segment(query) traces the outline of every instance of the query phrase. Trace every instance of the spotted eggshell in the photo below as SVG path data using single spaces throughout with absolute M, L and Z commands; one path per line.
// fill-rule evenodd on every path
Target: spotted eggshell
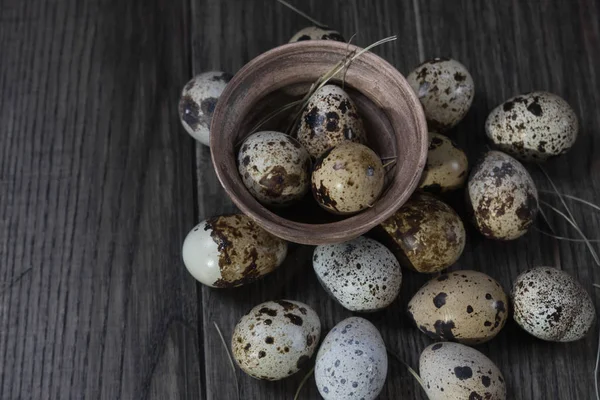
M 234 330 L 232 337 L 232 353 L 237 363 L 242 370 L 254 378 L 273 381 L 285 378 L 299 371 L 313 355 L 319 341 L 321 327 L 318 315 L 313 309 L 303 303 L 287 300 L 264 302 L 255 307 L 239 321 Z
M 364 237 L 357 238 L 340 244 L 322 245 L 316 247 L 313 256 L 313 266 L 319 280 L 326 291 L 344 307 L 349 310 L 366 312 L 375 311 L 386 307 L 392 303 L 399 293 L 402 277 L 399 263 L 387 248 L 375 240 Z
M 435 343 L 424 349 L 420 356 L 419 365 L 420 376 L 429 400 L 506 400 L 506 388 L 503 375 L 496 365 L 482 353 L 470 347 L 457 343 Z
M 311 162 L 309 154 L 295 139 L 281 132 L 269 131 L 262 131 L 254 134 L 247 138 L 241 147 L 238 156 L 238 169 L 244 183 L 252 195 L 263 204 L 272 205 L 287 205 L 302 198 L 308 191 L 310 187 L 310 174 Z
M 579 125 L 576 114 L 567 102 L 559 96 L 551 93 L 538 91 L 514 97 L 495 108 L 488 116 L 485 126 L 487 136 L 498 148 L 524 161 L 541 161 L 567 152 L 574 143 L 578 135 Z
M 468 112 L 473 100 L 475 89 L 473 79 L 465 66 L 453 59 L 435 58 L 421 64 L 407 76 L 407 80 L 421 101 L 429 128 L 433 131 L 442 133 L 458 124 Z
M 488 341 L 495 337 L 505 324 L 508 314 L 508 301 L 507 296 L 499 283 L 487 275 L 480 272 L 468 270 L 462 270 L 441 275 L 427 282 L 413 297 L 409 302 L 408 311 L 421 331 L 434 339 L 456 341 L 467 344 L 476 344 Z
M 314 375 L 319 392 L 325 400 L 356 399 L 375 400 L 383 388 L 386 379 L 388 362 L 385 344 L 377 328 L 367 320 L 359 317 L 350 317 L 337 324 L 327 335 L 317 353 L 315 371 Z
M 274 236 L 267 232 L 246 216 L 242 214 L 237 214 L 210 218 L 200 223 L 189 232 L 183 243 L 182 256 L 185 266 L 194 278 L 207 286 L 223 288 L 243 285 L 251 282 L 276 269 L 285 259 L 287 252 L 287 242 Z
M 525 331 L 538 338 L 549 341 L 568 342 L 581 339 L 590 331 L 596 320 L 596 311 L 590 296 L 580 284 L 568 274 L 555 268 L 547 267 L 538 267 L 527 271 L 518 276 L 513 286 L 512 297 L 514 312 L 514 319 Z
M 525 234 L 534 221 L 538 210 L 538 193 L 534 182 L 530 175 L 523 165 L 515 159 L 508 155 L 497 151 L 489 151 L 482 158 L 472 171 L 469 178 L 466 192 L 467 206 L 477 229 L 485 236 L 489 238 L 503 240 L 513 240 Z
M 316 158 L 320 157 L 328 150 L 340 143 L 347 141 L 351 141 L 365 144 L 366 136 L 363 124 L 358 114 L 355 104 L 345 91 L 336 85 L 325 85 L 314 94 L 302 114 L 298 128 L 297 137 L 300 143 L 305 147 L 312 157 Z
M 209 132 L 212 116 L 218 100 L 233 75 L 225 72 L 214 71 L 199 74 L 190 80 L 185 86 L 181 94 L 179 105 L 179 113 L 182 124 L 187 132 L 195 139 L 205 145 L 209 147 Z
M 308 40 L 332 40 L 342 42 L 346 42 L 342 35 L 337 31 L 324 29 L 314 26 L 309 26 L 297 32 L 288 42 L 291 43 Z
M 391 247 L 396 253 L 402 265 L 422 273 L 432 273 L 440 271 L 454 264 L 462 254 L 466 240 L 466 234 L 462 221 L 458 215 L 450 206 L 430 195 L 417 193 L 394 214 L 380 225 L 384 230 Z
M 431 139 L 428 151 L 427 162 L 423 172 L 419 188 L 424 191 L 435 193 L 441 193 L 457 189 L 463 187 L 468 175 L 468 161 L 465 152 L 459 148 L 457 144 L 447 137 L 437 133 L 431 133 Z
M 359 143 L 346 142 L 337 146 L 328 152 L 315 164 L 312 176 L 312 192 L 319 205 L 326 210 L 336 214 L 350 214 L 358 212 L 372 205 L 379 197 L 383 190 L 385 174 L 380 158 L 369 148 Z

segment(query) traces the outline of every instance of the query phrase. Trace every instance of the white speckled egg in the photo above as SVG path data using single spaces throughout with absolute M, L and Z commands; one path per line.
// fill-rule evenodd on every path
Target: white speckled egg
M 289 41 L 290 43 L 308 40 L 332 40 L 342 42 L 346 41 L 340 33 L 334 30 L 323 29 L 315 26 L 309 26 L 297 32 Z
M 431 139 L 428 151 L 427 162 L 421 180 L 419 187 L 421 190 L 434 193 L 442 193 L 454 190 L 463 187 L 468 175 L 468 161 L 465 152 L 459 148 L 457 144 L 446 136 L 436 133 L 430 133 Z
M 380 159 L 371 149 L 364 145 L 352 142 L 344 142 L 328 152 L 315 164 L 312 175 L 312 192 L 319 205 L 326 210 L 335 214 L 351 214 L 361 211 L 375 203 L 383 191 L 385 172 Z
M 433 339 L 456 341 L 467 344 L 476 344 L 488 341 L 495 337 L 504 326 L 508 315 L 508 298 L 499 283 L 487 275 L 480 272 L 469 270 L 462 270 L 441 275 L 427 282 L 411 299 L 408 306 L 408 311 L 418 328 Z
M 457 343 L 446 343 L 433 344 L 424 349 L 420 356 L 419 365 L 420 375 L 429 400 L 506 400 L 506 388 L 503 375 L 496 365 L 482 353 L 470 347 Z
M 387 248 L 375 240 L 364 237 L 357 238 L 340 244 L 324 245 L 317 246 L 313 254 L 313 266 L 317 276 L 323 287 L 328 293 L 344 307 L 349 310 L 366 312 L 375 311 L 386 307 L 392 303 L 399 293 L 402 277 L 399 263 Z
M 253 196 L 262 203 L 268 205 L 288 205 L 302 198 L 308 191 L 310 187 L 310 176 L 311 160 L 309 155 L 297 140 L 281 132 L 268 131 L 251 134 L 243 143 L 238 154 L 238 168 L 244 184 Z
M 513 240 L 525 234 L 534 221 L 538 210 L 538 193 L 534 182 L 528 172 L 520 162 L 506 154 L 496 151 L 491 151 L 486 153 L 472 171 L 468 181 L 467 190 L 467 205 L 471 212 L 474 224 L 483 235 L 489 238 L 503 240 Z
M 422 273 L 431 273 L 438 272 L 454 264 L 459 258 L 463 252 L 466 240 L 466 234 L 463 223 L 458 215 L 450 206 L 430 195 L 422 193 L 417 193 L 395 213 L 381 224 L 386 236 L 386 241 L 395 252 L 403 266 Z
M 182 124 L 187 132 L 195 139 L 205 145 L 209 147 L 209 132 L 212 116 L 218 100 L 232 76 L 231 74 L 219 71 L 212 71 L 199 74 L 190 80 L 185 86 L 181 94 L 179 105 L 179 114 Z
M 195 279 L 208 286 L 221 288 L 240 286 L 251 282 L 276 269 L 285 259 L 287 252 L 287 242 L 272 235 L 260 227 L 248 217 L 242 214 L 213 217 L 201 222 L 189 232 L 183 244 L 182 255 L 185 266 Z
M 318 390 L 322 397 L 326 400 L 356 399 L 375 400 L 383 388 L 386 379 L 388 362 L 385 344 L 377 328 L 367 320 L 359 317 L 351 317 L 340 322 L 327 334 L 317 354 L 314 374 Z
M 489 114 L 485 126 L 487 136 L 500 149 L 524 161 L 541 161 L 567 152 L 575 142 L 578 134 L 579 126 L 576 114 L 567 102 L 559 96 L 547 92 L 539 91 L 513 97 L 497 107 Z
M 232 337 L 232 353 L 237 363 L 242 370 L 254 378 L 273 381 L 285 378 L 299 371 L 308 361 L 312 356 L 319 341 L 321 327 L 319 318 L 315 311 L 303 303 L 287 300 L 265 302 L 255 307 L 239 321 L 234 330 Z
M 568 342 L 581 339 L 590 331 L 596 320 L 596 311 L 591 298 L 584 288 L 576 280 L 566 273 L 555 268 L 547 267 L 538 267 L 527 271 L 518 276 L 513 286 L 512 297 L 514 312 L 514 319 L 525 331 L 538 338 L 549 341 Z
M 297 137 L 299 141 L 307 150 L 312 157 L 319 158 L 328 150 L 341 143 L 347 141 L 366 143 L 366 136 L 363 124 L 358 114 L 355 104 L 345 91 L 336 85 L 326 85 L 314 93 L 302 114 L 297 132 Z
M 421 64 L 407 76 L 407 80 L 421 101 L 430 130 L 442 133 L 458 124 L 467 113 L 473 101 L 475 90 L 473 79 L 465 66 L 453 59 L 435 58 Z

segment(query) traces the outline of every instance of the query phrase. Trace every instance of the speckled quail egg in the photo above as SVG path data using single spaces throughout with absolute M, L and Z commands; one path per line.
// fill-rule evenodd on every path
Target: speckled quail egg
M 314 94 L 301 115 L 300 121 L 297 132 L 297 137 L 300 143 L 305 147 L 312 157 L 316 158 L 320 157 L 328 150 L 340 143 L 347 141 L 351 141 L 365 144 L 366 138 L 365 130 L 361 119 L 358 114 L 355 104 L 345 91 L 336 85 L 325 85 Z
M 253 196 L 262 203 L 268 205 L 288 205 L 302 198 L 308 191 L 310 187 L 310 176 L 311 160 L 309 155 L 297 140 L 281 132 L 268 131 L 251 134 L 243 143 L 238 154 L 238 168 L 244 184 Z
M 411 299 L 408 306 L 408 311 L 421 331 L 434 339 L 456 341 L 467 344 L 476 344 L 488 341 L 495 337 L 504 326 L 508 315 L 508 301 L 507 296 L 499 283 L 487 275 L 480 272 L 469 270 L 462 270 L 441 275 L 427 282 Z
M 184 86 L 179 103 L 179 114 L 182 124 L 187 132 L 195 139 L 204 145 L 209 146 L 209 132 L 212 116 L 218 100 L 233 75 L 225 72 L 215 71 L 210 71 L 198 75 L 193 78 Z
M 330 40 L 342 42 L 346 41 L 340 33 L 334 30 L 323 29 L 316 26 L 309 26 L 297 32 L 289 41 L 290 43 L 308 40 Z
M 214 217 L 201 222 L 189 232 L 183 243 L 182 256 L 185 266 L 195 279 L 208 286 L 222 288 L 240 286 L 251 282 L 276 269 L 284 260 L 287 254 L 287 242 L 272 235 L 260 227 L 247 216 L 240 214 Z
M 430 130 L 441 133 L 457 125 L 467 113 L 473 101 L 475 90 L 473 79 L 465 66 L 453 59 L 441 58 L 434 58 L 421 64 L 407 76 L 407 80 L 417 95 L 423 106 L 424 111 Z
M 326 400 L 356 399 L 375 400 L 383 388 L 386 379 L 388 363 L 386 348 L 380 333 L 374 325 L 365 319 L 357 317 L 351 317 L 340 322 L 327 334 L 317 354 L 314 374 L 318 390 L 322 397 Z
M 463 223 L 459 216 L 450 206 L 430 195 L 417 193 L 394 214 L 381 224 L 386 236 L 386 241 L 395 252 L 402 265 L 422 273 L 432 273 L 440 271 L 450 266 L 456 262 L 463 252 L 466 240 L 466 235 Z
M 327 153 L 315 164 L 312 176 L 312 191 L 315 198 L 321 207 L 335 214 L 350 214 L 358 212 L 372 205 L 379 197 L 383 191 L 385 172 L 380 159 L 372 150 L 362 144 L 351 142 L 346 142 L 337 146 Z
M 470 347 L 457 343 L 446 343 L 433 344 L 424 349 L 420 357 L 419 364 L 420 376 L 429 400 L 506 400 L 506 388 L 503 375 L 496 365 L 482 353 Z
M 435 193 L 441 193 L 451 191 L 463 187 L 468 175 L 468 161 L 465 152 L 459 148 L 457 144 L 446 136 L 436 133 L 430 133 L 431 139 L 428 151 L 427 162 L 423 172 L 419 188 L 424 191 Z
M 567 102 L 559 96 L 548 92 L 538 91 L 513 97 L 494 109 L 487 118 L 485 127 L 487 136 L 497 147 L 519 159 L 526 161 L 541 161 L 567 152 L 574 143 L 578 135 L 579 125 L 576 114 Z
M 474 224 L 483 235 L 489 238 L 503 240 L 513 240 L 525 234 L 534 221 L 538 210 L 538 192 L 531 176 L 520 162 L 508 155 L 497 151 L 491 151 L 486 153 L 472 171 L 469 178 L 466 192 L 467 206 L 471 213 Z
M 512 297 L 514 312 L 514 319 L 525 331 L 538 338 L 549 341 L 568 342 L 581 339 L 590 331 L 596 320 L 596 313 L 594 305 L 589 295 L 579 282 L 563 271 L 549 267 L 538 267 L 527 271 L 518 276 L 513 286 Z
M 323 287 L 328 293 L 344 307 L 349 310 L 366 312 L 375 311 L 386 307 L 392 303 L 399 293 L 402 277 L 399 263 L 391 252 L 383 245 L 372 239 L 363 237 L 337 244 L 316 246 L 313 256 L 313 266 L 317 276 Z
M 319 341 L 321 327 L 319 318 L 315 311 L 305 304 L 289 300 L 280 300 L 262 303 L 255 307 L 239 321 L 234 330 L 232 337 L 232 353 L 237 363 L 242 370 L 254 378 L 273 381 L 285 378 L 299 371 L 313 355 Z

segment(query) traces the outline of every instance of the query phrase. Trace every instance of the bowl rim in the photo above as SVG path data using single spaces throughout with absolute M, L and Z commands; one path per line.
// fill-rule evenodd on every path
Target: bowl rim
M 248 204 L 236 190 L 234 183 L 228 177 L 226 164 L 219 159 L 227 156 L 225 151 L 216 151 L 212 144 L 225 145 L 219 122 L 223 118 L 230 99 L 239 86 L 243 84 L 248 70 L 259 67 L 272 59 L 296 53 L 314 51 L 323 52 L 330 49 L 333 54 L 362 50 L 357 46 L 341 42 L 322 40 L 311 40 L 281 45 L 257 56 L 241 68 L 230 81 L 221 95 L 214 111 L 210 128 L 211 158 L 218 180 L 237 207 L 247 216 L 273 235 L 292 242 L 312 245 L 338 243 L 360 236 L 383 222 L 394 214 L 408 199 L 417 187 L 426 162 L 429 143 L 427 124 L 421 103 L 404 76 L 386 60 L 369 51 L 360 56 L 362 62 L 377 65 L 378 69 L 394 75 L 400 86 L 400 90 L 404 92 L 407 105 L 414 120 L 418 137 L 419 151 L 415 174 L 401 193 L 387 208 L 378 210 L 376 201 L 374 206 L 339 221 L 317 224 L 298 222 L 281 217 L 265 207 L 248 192 L 254 203 Z M 360 224 L 356 219 L 362 217 Z M 371 218 L 365 218 L 366 214 Z

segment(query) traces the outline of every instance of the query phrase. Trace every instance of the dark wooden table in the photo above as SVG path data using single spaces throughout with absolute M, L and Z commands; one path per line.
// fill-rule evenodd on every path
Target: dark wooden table
M 186 233 L 199 220 L 234 210 L 215 178 L 207 147 L 196 145 L 179 124 L 176 108 L 180 89 L 194 73 L 216 68 L 234 72 L 255 56 L 284 42 L 307 22 L 271 0 L 29 0 L 0 0 L 0 399 L 236 399 L 232 372 L 212 324 L 216 321 L 228 339 L 238 318 L 253 306 L 267 300 L 286 298 L 306 302 L 319 312 L 325 331 L 349 314 L 324 294 L 310 268 L 311 247 L 293 245 L 284 267 L 261 282 L 235 290 L 210 290 L 196 283 L 181 264 L 180 249 Z M 424 58 L 446 55 L 458 59 L 470 69 L 477 86 L 475 103 L 465 120 L 451 133 L 474 160 L 485 148 L 484 122 L 489 110 L 510 96 L 538 88 L 562 95 L 574 108 L 581 119 L 581 135 L 571 152 L 546 166 L 562 191 L 596 202 L 600 197 L 600 6 L 598 0 L 499 1 L 393 0 L 295 1 L 298 6 L 349 36 L 357 32 L 356 42 L 362 46 L 396 33 L 399 41 L 374 50 L 406 74 Z M 494 341 L 479 348 L 498 364 L 506 378 L 509 399 L 592 399 L 597 327 L 588 338 L 571 344 L 554 344 L 532 339 L 511 321 Z M 456 267 L 483 270 L 498 279 L 507 290 L 519 272 L 536 265 L 556 265 L 577 277 L 600 305 L 591 283 L 600 281 L 600 271 L 582 243 L 557 241 L 533 231 L 514 243 L 488 242 L 470 230 L 466 251 Z M 427 277 L 405 271 L 401 297 L 387 311 L 367 316 L 380 328 L 387 345 L 409 364 L 417 368 L 419 352 L 431 342 L 411 325 L 404 314 L 405 304 Z M 304 372 L 282 382 L 258 382 L 238 371 L 241 399 L 291 399 Z M 389 376 L 380 399 L 425 399 L 419 387 L 403 366 L 390 359 Z M 590 237 L 600 237 L 600 215 L 574 204 L 574 215 Z M 319 398 L 313 380 L 309 380 L 301 399 Z M 537 169 L 529 167 L 540 189 L 551 187 Z M 556 220 L 556 229 L 565 235 L 576 236 L 566 223 Z

